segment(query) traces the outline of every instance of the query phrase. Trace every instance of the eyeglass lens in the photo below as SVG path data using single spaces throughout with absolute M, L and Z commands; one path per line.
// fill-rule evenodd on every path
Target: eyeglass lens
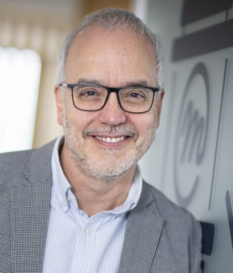
M 144 112 L 149 110 L 151 106 L 153 99 L 153 92 L 151 89 L 143 87 L 128 87 L 120 90 L 118 96 L 121 106 L 125 111 L 134 112 Z M 75 105 L 78 109 L 85 110 L 90 110 L 92 111 L 101 109 L 105 103 L 108 96 L 108 91 L 106 88 L 98 86 L 75 86 L 73 89 L 73 100 Z

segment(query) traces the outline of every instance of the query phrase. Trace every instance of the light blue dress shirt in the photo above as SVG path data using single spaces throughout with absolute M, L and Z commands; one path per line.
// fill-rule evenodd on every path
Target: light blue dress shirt
M 141 194 L 142 186 L 142 179 L 138 168 L 135 174 L 134 179 L 126 200 L 121 206 L 117 207 L 110 211 L 104 211 L 96 214 L 90 217 L 83 211 L 78 206 L 76 199 L 71 190 L 71 186 L 67 180 L 60 165 L 59 154 L 59 148 L 63 140 L 63 136 L 57 139 L 53 152 L 52 159 L 53 187 L 52 185 L 51 207 L 44 259 L 43 273 L 117 273 L 119 268 L 120 261 L 124 238 L 127 221 L 128 212 L 136 206 Z

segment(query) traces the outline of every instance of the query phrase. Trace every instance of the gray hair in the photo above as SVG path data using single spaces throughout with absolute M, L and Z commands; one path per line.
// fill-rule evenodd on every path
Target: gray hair
M 59 65 L 57 81 L 58 84 L 65 80 L 65 64 L 67 56 L 69 52 L 70 47 L 73 41 L 80 32 L 87 27 L 94 24 L 99 25 L 106 28 L 113 29 L 132 29 L 149 38 L 153 46 L 156 58 L 158 75 L 157 74 L 157 79 L 159 87 L 163 88 L 164 80 L 163 67 L 162 52 L 159 40 L 155 35 L 137 16 L 130 12 L 122 9 L 116 8 L 107 8 L 92 13 L 86 16 L 79 27 L 68 34 L 61 48 L 59 55 Z

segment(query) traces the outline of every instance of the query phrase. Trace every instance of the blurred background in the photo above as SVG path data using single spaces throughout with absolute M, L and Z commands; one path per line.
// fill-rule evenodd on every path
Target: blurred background
M 63 129 L 57 125 L 55 103 L 53 92 L 57 71 L 59 49 L 67 32 L 77 27 L 83 16 L 95 10 L 107 7 L 119 7 L 132 11 L 144 21 L 160 38 L 164 53 L 165 93 L 161 124 L 151 148 L 139 163 L 145 180 L 163 191 L 172 201 L 188 209 L 202 222 L 203 236 L 203 259 L 200 272 L 215 273 L 219 272 L 230 273 L 233 267 L 233 217 L 232 213 L 233 197 L 233 124 L 232 120 L 233 112 L 233 0 L 93 0 L 0 0 L 0 153 L 5 152 L 39 147 L 61 134 Z
M 38 147 L 53 139 L 62 132 L 56 121 L 55 101 L 54 100 L 53 90 L 56 78 L 58 59 L 58 53 L 65 36 L 69 31 L 77 27 L 83 16 L 98 9 L 111 6 L 132 10 L 134 3 L 128 0 L 108 0 L 104 1 L 82 0 L 0 0 L 0 75 L 1 79 L 0 94 L 0 152 L 27 149 L 33 147 Z

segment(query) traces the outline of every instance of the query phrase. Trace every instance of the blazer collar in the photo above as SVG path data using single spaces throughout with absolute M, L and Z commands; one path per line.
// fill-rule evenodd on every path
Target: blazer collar
M 138 204 L 136 208 L 130 212 L 126 229 L 125 237 L 120 264 L 119 273 L 145 273 L 150 272 L 150 270 L 156 250 L 157 249 L 160 237 L 164 224 L 164 219 L 160 215 L 156 203 L 156 201 L 148 185 L 144 181 L 141 197 Z
M 24 170 L 24 177 L 17 180 L 14 187 L 12 187 L 10 195 L 11 203 L 11 242 L 12 264 L 12 272 L 22 272 L 26 273 L 33 272 L 42 272 L 43 258 L 46 240 L 47 230 L 49 218 L 51 192 L 52 184 L 51 157 L 54 143 L 54 141 L 41 148 L 33 151 Z

